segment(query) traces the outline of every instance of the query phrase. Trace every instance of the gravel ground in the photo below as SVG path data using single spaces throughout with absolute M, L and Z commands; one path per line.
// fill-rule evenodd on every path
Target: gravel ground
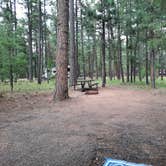
M 51 97 L 51 93 L 25 94 L 15 94 L 6 96 L 0 100 L 0 166 L 83 166 L 95 166 L 102 165 L 104 157 L 110 157 L 118 159 L 122 159 L 134 162 L 151 164 L 157 166 L 166 166 L 166 160 L 166 93 L 148 90 L 132 90 L 125 88 L 105 88 L 99 90 L 99 94 L 88 96 L 80 92 L 70 92 L 71 99 L 63 102 L 53 103 Z

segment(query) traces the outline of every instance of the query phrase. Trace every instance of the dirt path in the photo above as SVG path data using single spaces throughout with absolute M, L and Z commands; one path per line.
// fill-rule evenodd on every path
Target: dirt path
M 166 94 L 162 94 L 158 91 L 131 90 L 124 88 L 100 89 L 100 95 L 86 96 L 79 92 L 71 92 L 72 98 L 64 102 L 56 103 L 52 103 L 50 98 L 51 94 L 46 94 L 20 95 L 20 94 L 7 98 L 1 99 L 0 104 L 0 166 L 62 166 L 66 165 L 71 166 L 99 166 L 103 161 L 104 157 L 110 157 L 118 159 L 123 159 L 134 162 L 151 164 L 157 166 L 166 166 Z

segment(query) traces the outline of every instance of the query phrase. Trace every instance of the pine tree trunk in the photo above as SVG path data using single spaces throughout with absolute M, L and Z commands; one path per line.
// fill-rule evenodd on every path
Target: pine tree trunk
M 96 78 L 98 81 L 98 61 L 97 50 L 96 52 L 95 56 L 96 54 L 95 59 L 95 68 L 96 74 Z
M 139 47 L 138 50 L 139 62 L 138 66 L 139 72 L 139 81 L 142 82 L 142 78 L 141 67 L 142 66 L 141 63 L 140 51 Z
M 81 14 L 80 12 L 81 18 L 81 48 L 82 62 L 82 67 L 84 79 L 86 78 L 85 64 L 85 60 L 84 51 L 84 39 L 83 32 L 84 28 L 83 30 L 83 25 L 82 12 L 82 5 L 81 8 Z
M 38 76 L 38 55 L 39 55 L 38 51 L 39 51 L 38 47 L 38 43 L 37 30 L 35 33 L 35 54 L 36 52 L 35 63 L 34 70 L 35 78 L 39 77 Z
M 164 79 L 164 68 L 162 64 L 161 69 L 161 81 L 165 80 Z
M 121 40 L 120 33 L 118 38 L 120 39 L 118 39 L 119 43 L 118 45 L 119 45 L 118 51 L 119 57 L 119 65 L 121 74 L 122 82 L 124 83 L 125 82 L 124 77 L 123 67 L 122 60 L 122 51 Z
M 120 42 L 120 47 L 119 45 L 120 49 L 120 64 L 121 74 L 122 82 L 124 83 L 125 82 L 124 77 L 123 65 L 122 60 L 122 53 L 121 40 Z
M 155 52 L 153 44 L 150 52 L 150 70 L 151 82 L 151 86 L 152 88 L 156 88 L 155 77 Z M 154 30 L 152 27 L 149 32 L 150 38 L 153 42 L 154 38 L 154 37 L 155 33 L 154 35 Z M 154 9 L 152 5 L 151 10 L 151 15 L 154 11 Z M 153 16 L 151 19 L 152 23 L 153 21 Z
M 164 79 L 164 53 L 162 49 L 160 52 L 159 65 L 160 63 L 160 70 L 159 73 L 160 71 L 161 81 L 165 80 Z
M 93 53 L 92 53 L 92 79 L 94 77 L 94 71 L 96 71 L 96 61 L 97 61 L 97 55 L 96 55 L 97 53 L 96 53 L 96 31 L 93 33 Z M 95 69 L 95 70 L 94 70 Z
M 120 74 L 121 76 L 123 84 L 124 82 L 124 75 L 123 70 L 122 57 L 122 53 L 121 38 L 121 31 L 120 18 L 120 14 L 119 9 L 120 11 L 119 7 L 120 9 L 119 5 L 119 1 L 117 1 L 118 5 L 118 9 L 117 13 L 118 17 L 117 15 L 118 19 L 118 79 L 120 79 Z
M 147 29 L 146 32 L 146 41 L 145 45 L 146 51 L 146 85 L 149 85 L 149 77 L 148 79 L 149 75 L 149 61 L 148 50 L 147 37 Z
M 111 59 L 111 71 L 112 79 L 114 77 L 115 80 L 114 64 L 114 57 L 116 50 L 115 52 L 116 48 L 115 50 L 114 39 L 115 39 L 114 36 L 113 25 L 110 26 L 111 36 L 111 52 L 112 50 Z
M 150 73 L 151 77 L 151 86 L 152 88 L 156 88 L 155 79 L 155 56 L 154 49 L 152 49 L 151 52 L 150 56 L 151 62 L 151 66 L 150 64 L 151 68 L 150 66 L 151 70 L 151 75 Z
M 46 66 L 44 66 L 46 70 L 47 76 L 47 83 L 49 83 L 49 78 L 50 80 L 49 76 L 48 67 L 48 58 L 47 49 L 48 51 L 47 45 L 48 47 L 47 42 L 47 27 L 46 12 L 46 0 L 44 0 L 44 19 L 43 17 L 44 25 L 44 31 L 43 35 L 44 41 L 44 50 L 45 64 L 44 65 Z
M 131 66 L 130 71 L 130 81 L 132 84 L 133 80 L 133 58 L 131 56 L 130 63 Z
M 109 24 L 108 33 L 108 55 L 109 53 L 108 57 L 109 63 L 108 61 L 109 65 L 109 68 L 108 69 L 110 70 L 108 71 L 110 80 L 112 80 L 112 54 L 111 49 L 112 43 L 110 35 L 110 29 L 111 29 Z
M 14 85 L 13 72 L 13 66 L 11 61 L 10 64 L 10 71 L 9 69 L 10 77 L 10 84 L 11 92 L 13 92 Z M 13 58 L 11 57 L 10 57 L 11 59 Z
M 75 13 L 76 17 L 75 16 L 76 26 L 76 41 L 75 39 L 76 43 L 75 41 L 76 47 L 76 78 L 79 76 L 80 72 L 79 64 L 78 59 L 78 53 L 79 55 L 78 48 L 79 45 L 78 40 L 79 31 L 78 22 L 78 0 L 75 0 L 75 7 L 76 5 L 75 9 Z
M 102 43 L 100 43 L 100 50 L 99 48 L 100 55 L 99 68 L 99 75 L 102 79 Z
M 137 47 L 135 47 L 134 51 L 133 64 L 133 79 L 135 84 L 136 80 L 136 66 L 137 68 L 136 63 L 136 59 L 137 51 Z
M 87 66 L 88 70 L 88 77 L 91 77 L 91 48 L 89 34 L 87 38 L 88 38 L 87 42 L 88 40 L 87 53 L 88 51 L 87 55 L 88 53 L 87 61 L 88 65 L 87 63 L 88 67 Z
M 28 73 L 29 77 L 29 81 L 33 81 L 33 71 L 32 58 L 33 54 L 32 49 L 32 7 L 31 0 L 29 0 L 27 1 L 28 13 L 27 12 L 28 20 L 28 46 L 29 60 L 28 69 L 29 67 L 29 75 Z
M 151 82 L 151 86 L 152 88 L 156 88 L 155 79 L 155 52 L 154 48 L 151 48 L 150 57 L 150 70 Z M 154 34 L 154 31 L 152 30 L 150 30 L 150 36 L 153 41 Z
M 69 58 L 70 66 L 70 86 L 75 86 L 76 82 L 76 72 L 77 74 L 76 67 L 76 54 L 75 39 L 75 31 L 74 16 L 74 0 L 69 0 L 69 16 L 70 22 L 69 20 L 70 24 L 70 54 Z
M 11 0 L 7 2 L 5 3 L 7 3 L 6 6 L 7 10 L 11 12 L 7 14 L 9 15 L 6 15 L 9 27 L 8 33 L 8 37 L 11 38 L 14 31 L 13 24 L 13 13 L 12 6 L 13 8 L 12 4 L 12 1 Z M 14 49 L 13 50 L 12 46 L 9 45 L 8 49 L 9 51 L 9 72 L 10 84 L 11 92 L 13 92 L 14 85 L 13 70 L 13 63 Z
M 38 55 L 39 53 L 38 58 L 38 84 L 41 84 L 42 80 L 41 75 L 42 77 L 42 13 L 41 9 L 42 11 L 41 6 L 41 0 L 39 0 L 38 5 L 38 19 L 39 17 L 38 28 L 39 28 L 38 31 Z
M 105 55 L 105 20 L 102 20 L 102 87 L 105 87 L 106 83 L 106 70 Z
M 129 63 L 129 51 L 128 46 L 129 48 L 129 43 L 128 34 L 126 37 L 126 62 L 127 62 L 126 66 L 127 72 L 126 71 L 127 75 L 127 81 L 128 83 L 130 79 L 130 75 L 129 72 L 130 74 Z
M 133 1 L 129 0 L 129 10 L 130 16 L 129 27 L 130 31 L 129 34 L 130 32 L 129 38 L 130 36 L 129 46 L 130 44 L 130 81 L 132 84 L 133 80 L 133 65 L 134 67 L 133 62 L 133 48 L 132 33 L 132 2 Z
M 56 89 L 54 95 L 54 100 L 63 100 L 68 98 L 68 73 L 67 69 L 68 65 L 68 33 L 69 29 L 68 25 L 69 13 L 69 0 L 58 0 L 58 15 L 57 40 L 57 44 L 56 63 Z

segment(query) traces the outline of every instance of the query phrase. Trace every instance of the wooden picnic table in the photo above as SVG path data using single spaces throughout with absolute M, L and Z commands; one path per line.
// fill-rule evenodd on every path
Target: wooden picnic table
M 93 80 L 91 79 L 85 79 L 87 80 L 82 79 L 81 80 L 77 80 L 77 83 L 81 83 L 80 84 L 83 92 L 85 88 L 85 86 L 87 83 L 90 88 L 91 85 Z
M 93 83 L 95 84 L 91 83 L 95 80 L 91 79 L 79 79 L 81 80 L 77 80 L 77 84 L 80 84 L 83 92 L 85 89 L 85 85 L 87 84 L 90 90 L 91 88 L 92 90 L 92 86 L 99 84 L 97 83 Z

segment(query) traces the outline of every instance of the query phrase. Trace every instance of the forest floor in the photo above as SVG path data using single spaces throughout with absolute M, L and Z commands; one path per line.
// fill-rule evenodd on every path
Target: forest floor
M 29 93 L 18 93 L 8 94 L 0 99 L 0 166 L 62 166 L 66 165 L 71 166 L 101 166 L 105 157 L 109 157 L 117 159 L 122 159 L 133 162 L 151 164 L 155 166 L 166 166 L 166 91 L 162 90 L 150 90 L 130 89 L 126 87 L 101 88 L 98 95 L 90 95 L 88 96 L 83 93 L 77 91 L 69 93 L 71 97 L 68 101 L 53 103 L 51 92 Z

